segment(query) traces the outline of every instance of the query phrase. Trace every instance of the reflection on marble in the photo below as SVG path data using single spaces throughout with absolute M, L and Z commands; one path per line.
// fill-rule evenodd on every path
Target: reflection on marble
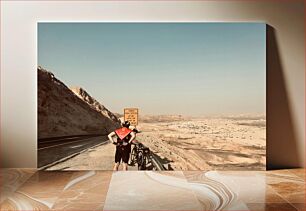
M 289 172 L 298 176 L 302 179 L 305 180 L 305 169 L 300 169 L 302 168 L 298 169 L 288 169 Z
M 281 180 L 294 181 L 301 182 L 305 182 L 305 171 L 304 173 L 301 171 L 297 169 L 296 171 L 292 169 L 288 170 L 284 169 L 285 170 L 270 170 L 272 171 L 260 172 L 267 177 L 267 183 L 273 183 L 274 181 L 277 182 Z
M 218 181 L 211 180 L 205 177 L 201 177 L 200 179 L 193 180 L 187 176 L 187 184 L 181 184 L 165 181 L 160 177 L 156 177 L 155 179 L 166 184 L 171 184 L 174 186 L 184 187 L 185 188 L 192 191 L 196 198 L 199 202 L 201 206 L 201 210 L 224 210 L 222 209 L 231 210 L 248 210 L 245 204 L 239 200 L 236 200 L 234 196 L 235 194 L 229 189 L 221 183 L 217 182 Z M 204 175 L 203 173 L 197 174 L 193 171 L 193 176 L 198 175 Z
M 185 180 L 186 179 L 184 174 L 183 171 L 155 171 L 155 173 L 161 174 L 167 176 L 175 177 L 180 178 Z
M 237 172 L 233 171 L 210 171 L 205 173 L 206 177 L 212 180 L 217 181 L 227 187 L 233 192 L 234 192 L 239 199 L 246 203 L 265 203 L 265 196 L 266 190 L 265 177 L 260 175 L 256 172 L 241 171 Z
M 34 209 L 42 210 L 46 210 L 51 209 L 53 205 L 62 191 L 64 187 L 69 180 L 73 172 L 52 172 L 38 171 L 26 181 L 23 185 L 19 187 L 11 197 L 8 197 L 6 201 L 1 205 L 1 209 L 6 209 L 5 205 L 6 206 L 13 207 L 17 210 L 36 210 Z
M 305 211 L 306 209 L 305 203 L 290 203 L 299 211 Z
M 301 175 L 305 174 L 299 170 L 293 171 L 295 170 L 278 170 L 274 171 L 270 171 L 265 174 L 266 178 L 266 182 L 267 186 L 272 187 L 272 189 L 276 191 L 276 193 L 282 196 L 287 202 L 292 203 L 305 203 L 305 178 Z
M 37 171 L 34 169 L 1 169 L 0 174 L 1 188 L 0 203 L 1 203 L 13 194 L 17 188 L 18 188 L 29 178 Z
M 202 210 L 200 204 L 197 199 L 196 199 L 190 186 L 180 172 L 167 173 L 167 174 L 150 171 L 143 171 L 139 172 L 132 171 L 128 172 L 114 172 L 111 181 L 104 208 L 104 210 Z
M 288 203 L 249 203 L 247 205 L 250 210 L 263 211 L 296 211 L 296 208 L 290 204 Z
M 303 183 L 301 186 L 301 184 L 290 182 L 279 182 L 281 183 L 271 185 L 274 190 L 279 194 L 286 200 L 291 203 L 305 203 L 305 188 Z
M 238 197 L 236 192 L 231 187 L 226 185 L 222 182 L 218 181 L 217 175 L 211 178 L 209 176 L 210 170 L 209 172 L 189 171 L 185 171 L 184 174 L 188 182 L 194 186 L 193 190 L 196 196 L 203 206 L 203 210 L 248 210 L 248 208 L 244 202 Z M 208 201 L 207 194 L 210 192 L 206 190 L 210 190 L 215 193 L 218 197 L 213 201 Z M 216 171 L 212 173 L 217 173 Z
M 294 210 L 305 211 L 305 171 L 300 169 L 269 171 L 183 171 L 130 171 L 126 172 L 98 171 L 65 171 L 61 172 L 53 171 L 41 171 L 17 169 L 5 169 L 0 172 L 2 184 L 0 210 L 274 210 Z
M 75 172 L 72 176 L 70 182 L 66 184 L 62 193 L 52 208 L 52 209 L 57 210 L 102 210 L 103 208 L 110 180 L 112 175 L 112 171 L 87 171 L 83 172 Z
M 102 210 L 107 192 L 112 173 L 111 171 L 86 171 L 74 172 L 38 171 L 14 192 L 1 203 L 1 210 L 64 210 Z

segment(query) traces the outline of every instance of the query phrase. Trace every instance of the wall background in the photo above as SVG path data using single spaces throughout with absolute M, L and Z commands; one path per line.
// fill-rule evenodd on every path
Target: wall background
M 1 166 L 13 168 L 36 168 L 37 120 L 36 104 L 37 100 L 37 77 L 36 73 L 37 47 L 37 21 L 44 21 L 107 21 L 117 21 L 121 22 L 138 21 L 190 21 L 213 22 L 256 22 L 260 21 L 268 23 L 267 76 L 267 164 L 268 168 L 293 167 L 305 166 L 305 49 L 305 41 L 304 2 L 299 0 L 267 1 L 241 1 L 236 1 L 154 1 L 145 2 L 137 1 L 126 2 L 90 1 L 1 1 L 1 153 Z

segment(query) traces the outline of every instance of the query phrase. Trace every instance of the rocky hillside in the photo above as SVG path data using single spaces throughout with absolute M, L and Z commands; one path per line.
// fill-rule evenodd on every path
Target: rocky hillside
M 118 122 L 118 119 L 116 115 L 111 112 L 101 104 L 95 99 L 88 94 L 83 88 L 79 87 L 74 87 L 70 88 L 78 97 L 84 101 L 91 107 L 99 112 L 104 116 L 109 117 L 107 118 L 114 120 L 112 121 Z
M 59 80 L 50 72 L 38 66 L 37 72 L 38 70 L 38 138 L 56 137 L 69 135 L 102 134 L 108 133 L 118 127 L 119 127 L 119 122 L 116 116 L 88 94 L 85 90 L 81 88 L 70 90 L 64 83 Z

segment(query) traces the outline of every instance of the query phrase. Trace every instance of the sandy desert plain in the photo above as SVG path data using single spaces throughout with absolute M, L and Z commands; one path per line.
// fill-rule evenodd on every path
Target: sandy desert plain
M 169 169 L 178 170 L 212 170 L 216 169 L 221 170 L 265 170 L 266 162 L 266 119 L 264 115 L 238 115 L 234 116 L 192 118 L 176 117 L 178 116 L 148 117 L 144 118 L 142 123 L 138 127 L 142 131 L 137 138 L 151 149 L 155 153 L 159 156 L 163 163 L 168 165 Z
M 165 167 L 170 170 L 255 170 L 265 170 L 266 162 L 266 120 L 264 115 L 247 115 L 194 118 L 175 115 L 162 115 L 160 116 L 142 116 L 137 128 L 142 132 L 137 135 L 137 140 L 148 146 Z M 50 168 L 48 170 L 56 170 L 60 169 L 71 170 L 99 169 L 101 170 L 112 169 L 115 146 L 109 143 L 92 148 L 85 152 L 71 159 Z

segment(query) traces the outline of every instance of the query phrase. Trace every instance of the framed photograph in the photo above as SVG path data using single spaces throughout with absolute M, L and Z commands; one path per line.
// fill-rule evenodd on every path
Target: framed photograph
M 230 22 L 207 23 L 203 22 L 156 22 L 152 23 L 84 22 L 38 22 L 38 103 L 38 168 L 48 170 L 111 170 L 115 168 L 125 168 L 132 170 L 266 170 L 266 23 Z

